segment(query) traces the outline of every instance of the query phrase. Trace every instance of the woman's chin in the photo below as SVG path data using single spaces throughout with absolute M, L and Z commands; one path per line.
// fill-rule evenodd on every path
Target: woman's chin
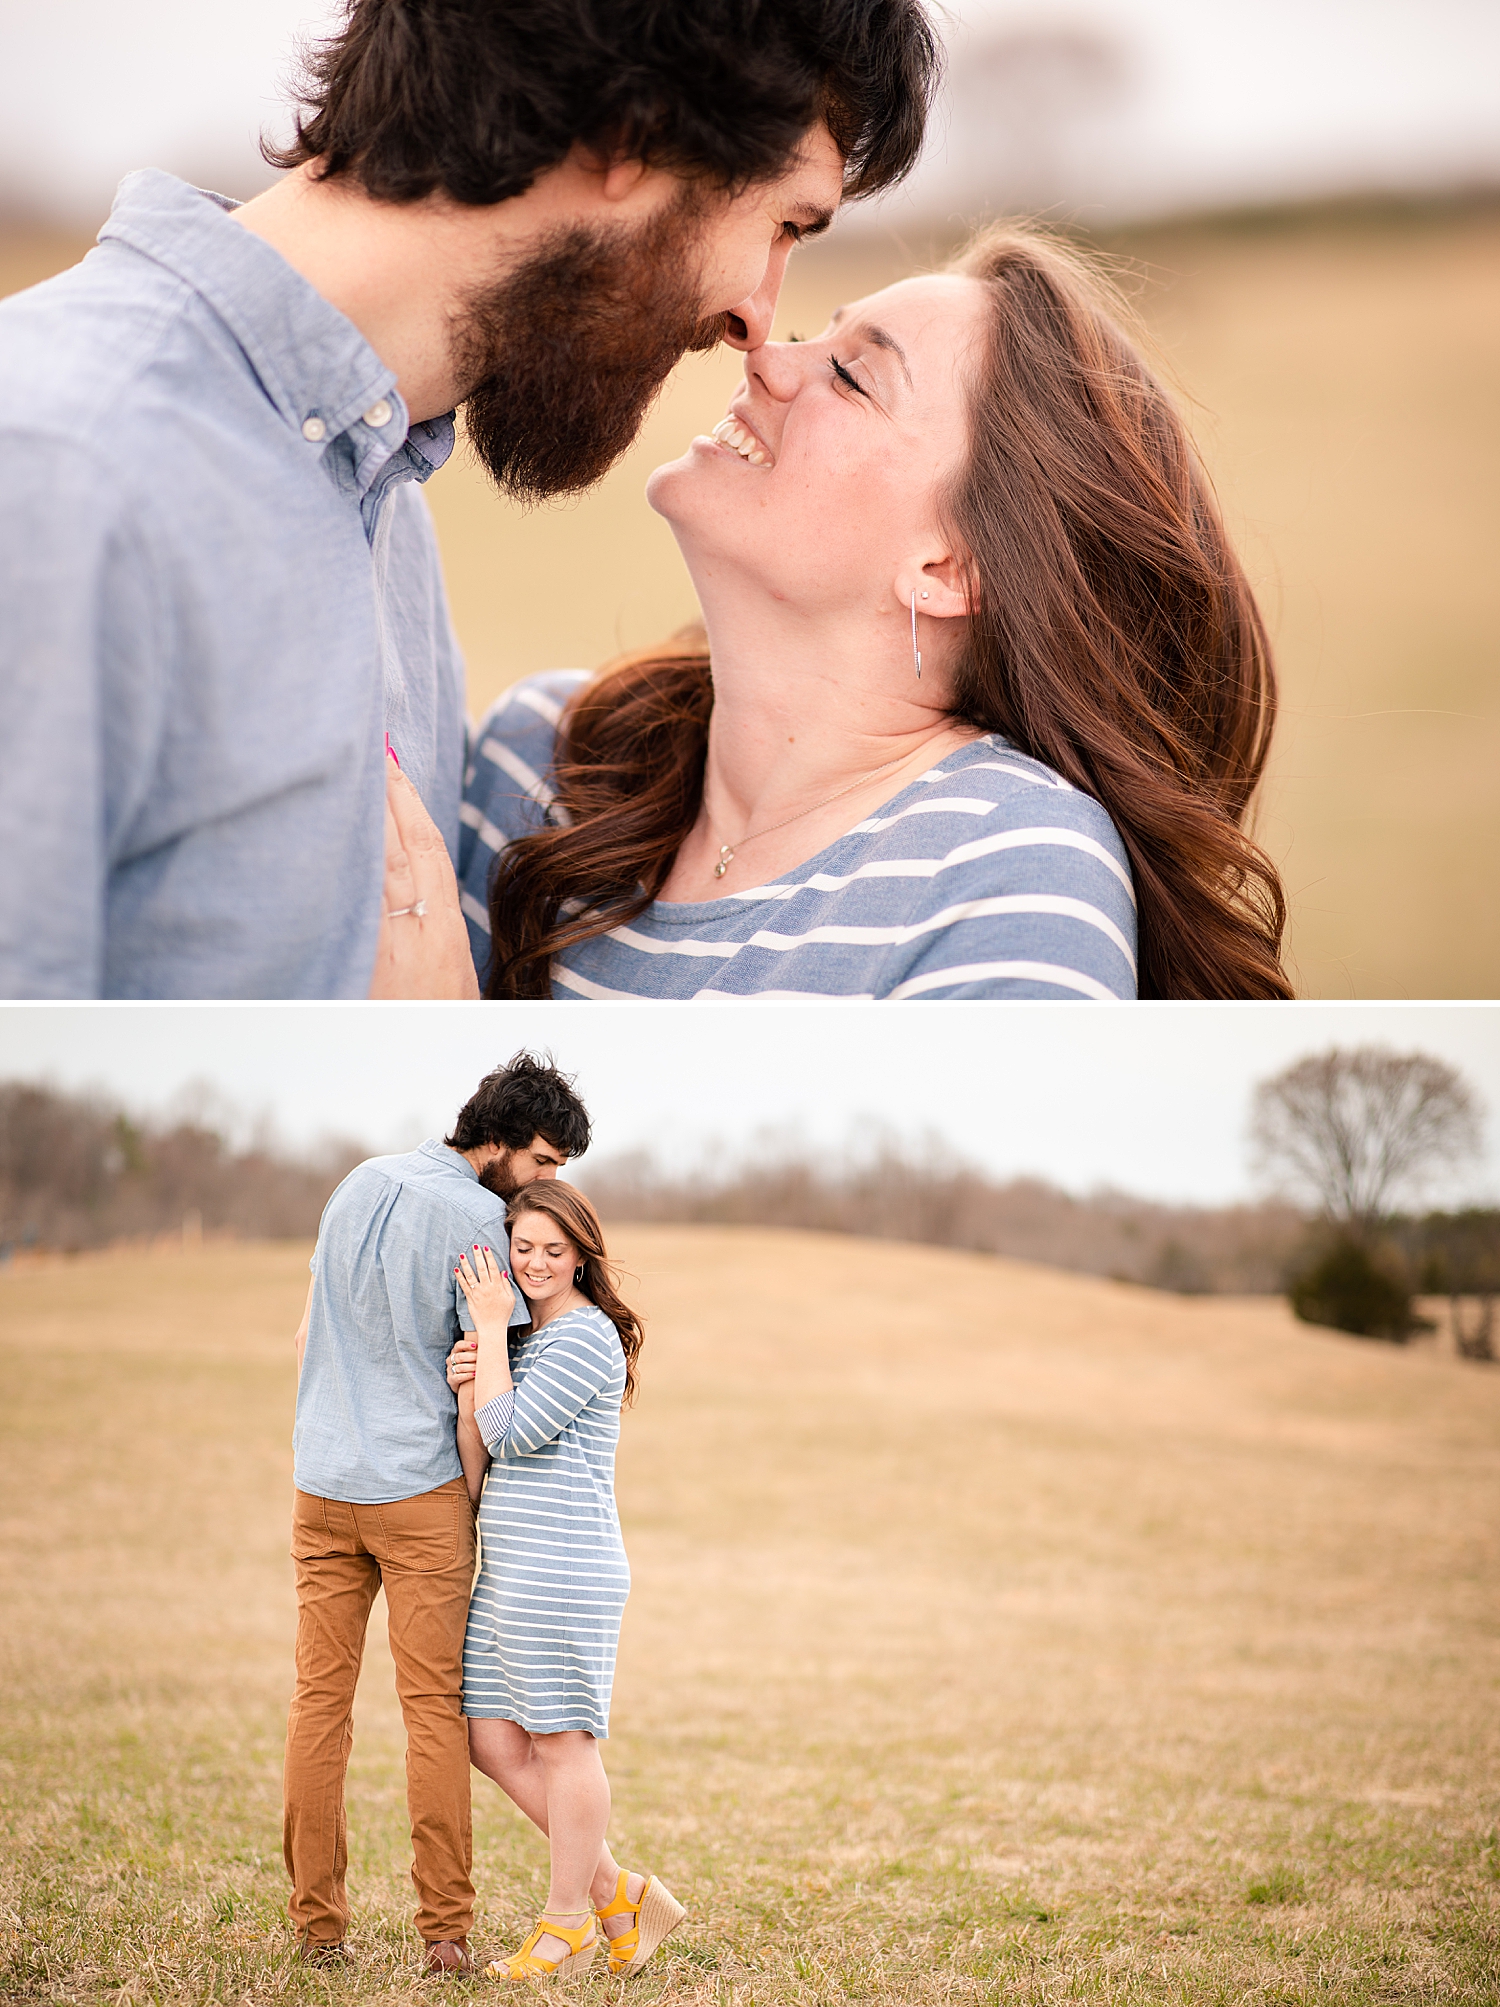
M 649 507 L 670 522 L 699 513 L 693 498 L 705 498 L 715 492 L 713 477 L 726 471 L 739 472 L 730 455 L 707 435 L 697 435 L 683 455 L 654 469 L 646 483 L 645 494 Z

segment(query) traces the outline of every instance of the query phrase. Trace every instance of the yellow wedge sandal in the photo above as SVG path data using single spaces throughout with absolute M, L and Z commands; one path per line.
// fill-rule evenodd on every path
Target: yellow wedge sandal
M 599 1943 L 599 1934 L 592 1915 L 585 1913 L 585 1921 L 575 1929 L 543 1915 L 517 1954 L 488 1964 L 485 1977 L 521 1981 L 583 1973 L 590 1967 Z M 536 1948 L 542 1939 L 549 1936 L 567 1945 L 569 1949 L 556 1959 L 539 1955 Z
M 600 1921 L 628 1915 L 634 1920 L 625 1930 L 611 1937 L 606 1931 L 604 1938 L 609 1954 L 609 1977 L 629 1977 L 640 1971 L 655 1950 L 683 1920 L 687 1912 L 656 1877 L 647 1877 L 640 1898 L 633 1904 L 628 1897 L 628 1871 L 621 1871 L 613 1900 L 595 1911 Z

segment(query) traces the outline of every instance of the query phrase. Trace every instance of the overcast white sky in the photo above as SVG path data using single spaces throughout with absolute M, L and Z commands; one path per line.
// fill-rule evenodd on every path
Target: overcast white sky
M 1243 1136 L 1252 1084 L 1300 1056 L 1336 1044 L 1378 1043 L 1431 1053 L 1457 1066 L 1488 1105 L 1486 1160 L 1457 1186 L 1433 1191 L 1434 1201 L 1500 1198 L 1500 1006 L 1137 1006 L 1106 1008 L 944 1003 L 923 1008 L 450 1006 L 0 1005 L 0 1078 L 48 1079 L 67 1088 L 98 1084 L 135 1111 L 160 1111 L 193 1082 L 206 1082 L 249 1122 L 267 1115 L 285 1140 L 300 1144 L 334 1131 L 391 1149 L 443 1130 L 482 1074 L 522 1045 L 550 1049 L 577 1078 L 594 1117 L 599 1157 L 644 1145 L 677 1162 L 696 1163 L 706 1147 L 740 1152 L 764 1129 L 837 1151 L 862 1124 L 883 1123 L 905 1137 L 933 1130 L 959 1153 L 1000 1174 L 1037 1173 L 1079 1192 L 1103 1183 L 1163 1198 L 1215 1203 L 1251 1193 Z
M 958 88 L 952 118 L 941 120 L 914 193 L 919 210 L 983 207 L 984 197 L 1059 199 L 1089 215 L 1372 187 L 1500 178 L 1500 5 L 1488 0 L 957 0 L 945 8 Z M 340 12 L 325 0 L 130 0 L 0 0 L 0 75 L 6 81 L 0 135 L 0 199 L 74 221 L 97 222 L 120 175 L 136 166 L 157 165 L 241 195 L 264 181 L 255 140 L 261 125 L 284 126 L 283 91 L 297 37 L 322 31 Z M 1022 95 L 1056 102 L 1048 129 L 1019 136 L 1056 189 L 996 188 L 1017 172 L 1014 146 L 1025 120 L 987 67 L 1000 40 L 1021 34 L 1042 57 Z M 1084 42 L 1114 57 L 1111 86 L 1082 96 L 1047 66 L 1046 47 Z

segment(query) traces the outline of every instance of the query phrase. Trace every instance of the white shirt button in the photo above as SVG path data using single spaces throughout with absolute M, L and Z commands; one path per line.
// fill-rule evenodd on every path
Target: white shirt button
M 303 423 L 301 428 L 303 437 L 311 443 L 319 443 L 326 437 L 327 429 L 325 421 L 317 416 L 310 416 Z
M 393 415 L 393 407 L 387 399 L 381 397 L 363 414 L 365 423 L 376 430 L 382 428 L 390 422 Z

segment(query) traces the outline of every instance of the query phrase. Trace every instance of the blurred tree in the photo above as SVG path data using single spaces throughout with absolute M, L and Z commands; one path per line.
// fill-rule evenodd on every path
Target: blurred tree
M 1257 1087 L 1252 1111 L 1251 1140 L 1260 1169 L 1317 1203 L 1326 1220 L 1356 1239 L 1370 1239 L 1389 1215 L 1394 1201 L 1435 1172 L 1455 1167 L 1476 1153 L 1481 1118 L 1478 1101 L 1460 1074 L 1445 1063 L 1422 1053 L 1400 1054 L 1380 1046 L 1347 1051 L 1336 1048 L 1300 1061 Z
M 1418 1226 L 1421 1251 L 1421 1287 L 1427 1292 L 1448 1295 L 1455 1345 L 1461 1357 L 1488 1363 L 1496 1363 L 1494 1333 L 1496 1296 L 1500 1294 L 1500 1208 L 1469 1208 L 1458 1212 L 1429 1214 Z
M 1345 1232 L 1324 1243 L 1311 1261 L 1292 1277 L 1288 1291 L 1290 1305 L 1299 1320 L 1364 1337 L 1404 1343 L 1422 1324 L 1413 1314 L 1409 1274 L 1399 1255 L 1389 1248 L 1373 1250 L 1362 1240 Z

